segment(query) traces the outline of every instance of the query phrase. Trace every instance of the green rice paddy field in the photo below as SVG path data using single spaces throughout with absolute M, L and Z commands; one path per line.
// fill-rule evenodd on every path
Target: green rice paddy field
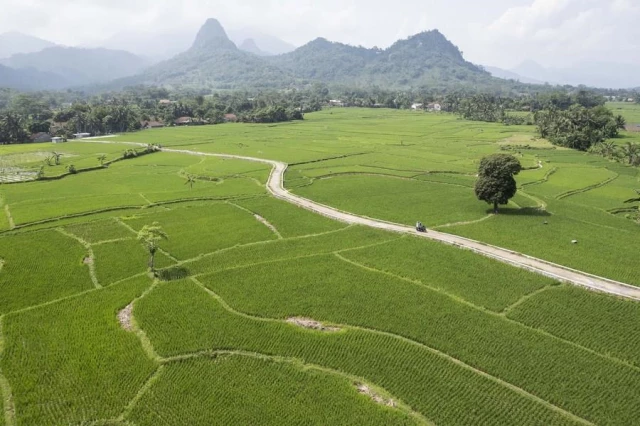
M 265 187 L 269 166 L 249 162 L 163 152 L 112 163 L 107 167 L 50 180 L 0 185 L 0 425 L 226 425 L 233 424 L 314 425 L 550 425 L 563 424 L 632 425 L 640 419 L 640 304 L 583 290 L 436 242 L 336 222 L 268 196 Z M 450 116 L 387 110 L 333 109 L 307 115 L 304 122 L 263 125 L 234 124 L 153 130 L 119 136 L 107 141 L 152 143 L 182 149 L 274 159 L 290 163 L 284 185 L 295 194 L 357 214 L 407 224 L 420 220 L 431 227 L 511 249 L 640 287 L 640 227 L 625 216 L 634 205 L 624 204 L 640 186 L 638 170 L 591 155 L 555 148 L 535 136 L 534 128 L 469 122 Z M 476 170 L 481 156 L 502 151 L 507 146 L 527 169 L 518 176 L 519 194 L 496 216 L 472 195 Z M 55 146 L 62 164 L 44 167 L 46 177 L 61 176 L 70 163 L 80 169 L 97 167 L 101 154 L 116 160 L 130 146 L 84 141 Z M 53 147 L 40 144 L 0 147 L 0 164 L 7 169 L 36 170 Z M 139 229 L 157 221 L 168 235 L 156 256 L 159 279 L 147 272 L 147 252 L 135 238 Z M 614 104 L 629 117 L 640 116 L 640 107 Z M 620 140 L 635 140 L 637 136 L 624 133 Z M 193 188 L 184 178 L 196 176 Z

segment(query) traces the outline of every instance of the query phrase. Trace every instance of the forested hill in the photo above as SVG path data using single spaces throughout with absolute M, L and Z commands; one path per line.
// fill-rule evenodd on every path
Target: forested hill
M 458 48 L 449 41 L 438 30 L 433 30 L 415 35 L 405 40 L 401 40 L 386 49 L 356 47 L 338 43 L 333 43 L 321 38 L 315 40 L 293 52 L 268 59 L 271 63 L 289 71 L 298 78 L 320 80 L 324 82 L 365 85 L 380 85 L 404 88 L 428 85 L 433 87 L 466 84 L 490 84 L 492 80 L 490 74 L 465 60 Z
M 236 88 L 278 88 L 295 87 L 316 82 L 364 86 L 380 85 L 389 88 L 405 88 L 427 86 L 434 88 L 447 88 L 465 86 L 472 86 L 476 88 L 492 88 L 509 85 L 506 81 L 493 78 L 489 73 L 465 60 L 457 47 L 436 30 L 421 33 L 404 40 L 400 40 L 387 49 L 356 47 L 319 38 L 289 53 L 277 56 L 263 57 L 238 49 L 229 39 L 224 29 L 216 19 L 209 19 L 201 29 L 192 47 L 187 51 L 169 60 L 152 67 L 140 75 L 117 81 L 114 85 L 120 87 L 138 84 L 147 84 L 171 86 L 191 86 L 201 88 L 231 89 Z
M 121 86 L 140 84 L 148 84 L 162 86 L 193 86 L 199 88 L 215 88 L 219 89 L 249 87 L 281 87 L 293 81 L 293 77 L 283 70 L 267 62 L 257 55 L 240 50 L 228 37 L 225 31 L 217 20 L 209 19 L 200 30 L 191 48 L 187 51 L 173 58 L 153 66 L 140 75 L 116 81 L 116 85 Z

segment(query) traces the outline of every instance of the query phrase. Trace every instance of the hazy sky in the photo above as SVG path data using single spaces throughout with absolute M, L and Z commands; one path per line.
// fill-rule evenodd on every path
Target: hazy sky
M 178 31 L 194 33 L 207 17 L 215 17 L 228 29 L 251 27 L 299 45 L 319 36 L 351 44 L 385 47 L 397 39 L 422 31 L 437 28 L 461 48 L 468 60 L 481 64 L 511 67 L 526 59 L 532 59 L 548 66 L 570 65 L 586 58 L 605 61 L 640 63 L 640 0 L 337 0 L 180 0 L 0 0 L 0 32 L 21 31 L 66 45 L 93 45 L 118 33 L 129 32 L 157 33 Z

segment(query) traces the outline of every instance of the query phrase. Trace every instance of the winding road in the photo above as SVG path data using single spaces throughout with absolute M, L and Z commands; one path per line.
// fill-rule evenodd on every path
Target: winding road
M 594 275 L 506 249 L 459 236 L 431 230 L 424 233 L 417 232 L 413 227 L 360 216 L 330 207 L 291 193 L 283 187 L 284 177 L 288 165 L 282 162 L 258 158 L 226 154 L 209 153 L 196 151 L 162 148 L 162 152 L 243 160 L 272 165 L 272 170 L 267 183 L 267 189 L 275 197 L 305 209 L 342 222 L 359 225 L 400 233 L 409 234 L 429 239 L 472 251 L 487 257 L 567 283 L 583 287 L 592 290 L 626 298 L 640 301 L 640 288 L 616 281 Z M 147 144 L 109 141 L 93 141 L 91 142 L 125 144 L 140 146 L 147 146 Z

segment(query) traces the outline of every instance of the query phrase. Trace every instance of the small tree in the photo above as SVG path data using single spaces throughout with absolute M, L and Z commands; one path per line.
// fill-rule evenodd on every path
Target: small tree
M 506 205 L 512 197 L 516 194 L 517 186 L 514 177 L 521 171 L 522 167 L 520 163 L 514 156 L 507 154 L 496 154 L 485 157 L 481 160 L 478 179 L 475 185 L 475 193 L 478 199 L 493 205 L 494 213 L 498 214 L 498 205 Z
M 155 267 L 154 263 L 155 255 L 158 249 L 158 243 L 162 240 L 167 240 L 168 238 L 167 234 L 162 229 L 158 222 L 155 222 L 151 225 L 145 225 L 138 233 L 137 239 L 143 244 L 150 254 L 149 267 L 152 272 L 155 272 Z
M 63 155 L 63 154 L 55 152 L 52 152 L 52 159 L 54 160 L 56 165 L 60 165 L 60 160 Z
M 97 157 L 98 161 L 99 161 L 101 166 L 104 167 L 104 164 L 107 158 L 105 154 L 101 154 L 101 155 Z
M 76 167 L 72 164 L 68 166 L 67 165 L 67 169 L 68 173 L 72 174 L 76 174 L 77 172 L 77 171 Z
M 188 174 L 186 177 L 185 185 L 189 185 L 191 190 L 192 188 L 193 190 L 193 186 L 196 182 L 196 178 L 192 175 Z

